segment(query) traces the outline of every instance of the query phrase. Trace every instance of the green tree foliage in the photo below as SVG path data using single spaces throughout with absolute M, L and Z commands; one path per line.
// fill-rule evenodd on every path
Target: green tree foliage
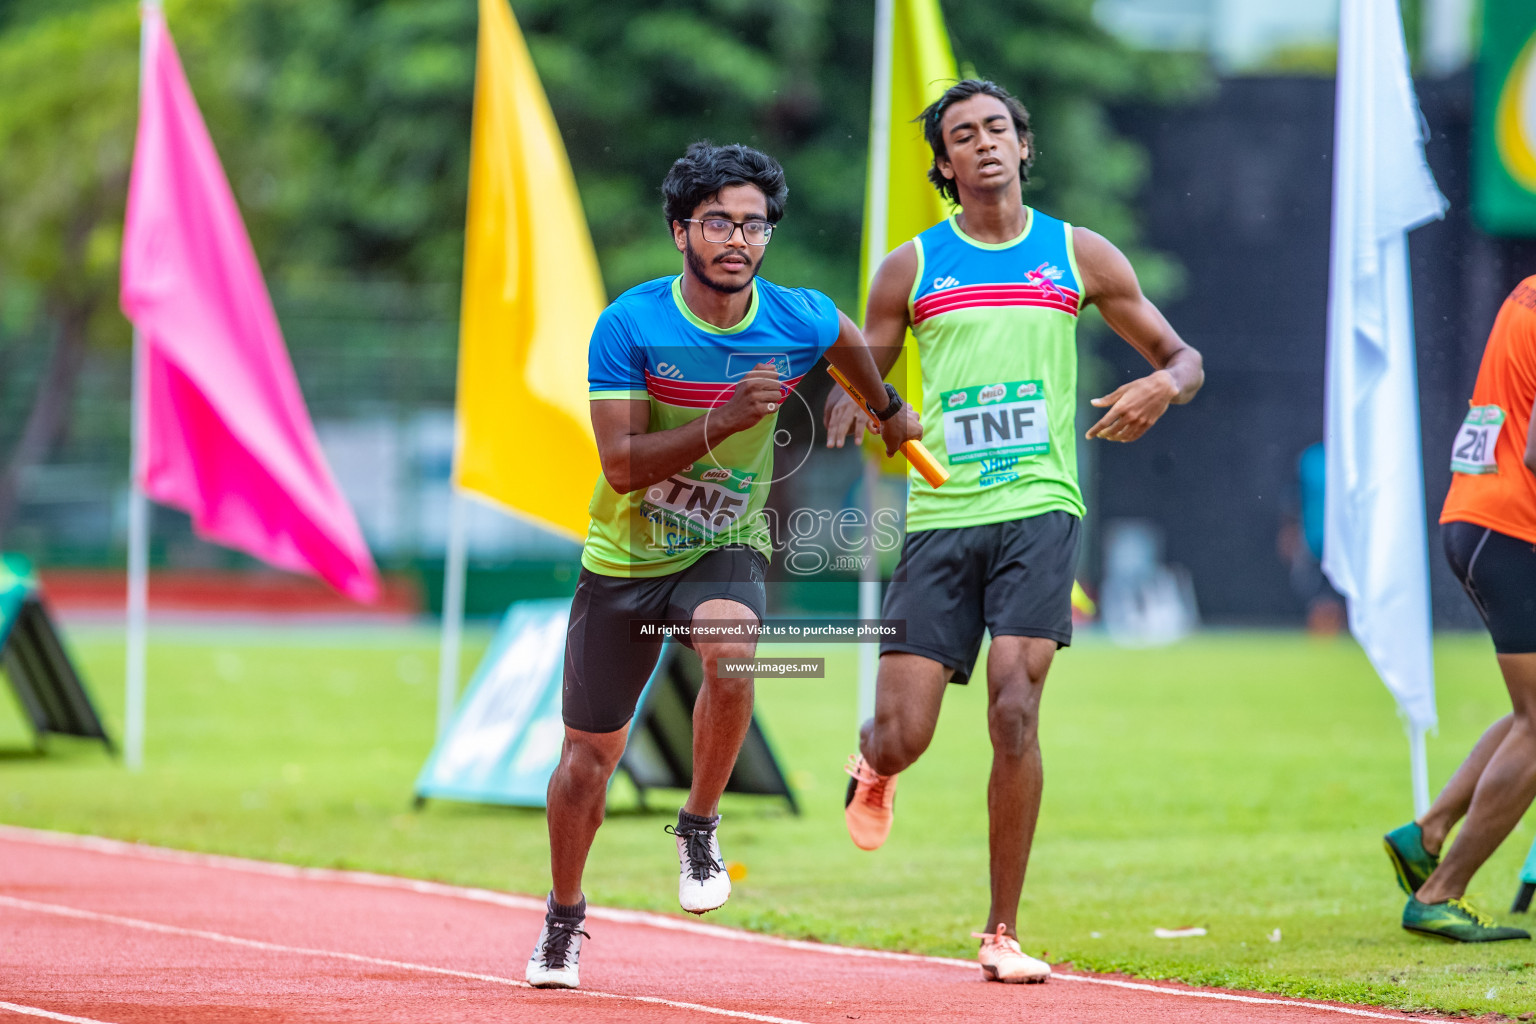
M 313 0 L 168 0 L 165 9 L 179 52 L 269 278 L 291 282 L 346 278 L 445 281 L 457 276 L 461 250 L 475 30 L 473 4 Z M 130 0 L 76 0 L 56 6 L 15 0 L 0 4 L 0 280 L 0 337 L 37 337 L 25 321 L 42 316 L 52 349 L 34 383 L 29 413 L 19 431 L 0 431 L 9 451 L 0 471 L 0 535 L 11 515 L 20 472 L 47 457 L 67 431 L 77 381 L 89 347 L 125 344 L 131 332 L 117 309 L 118 259 L 136 119 L 139 29 L 138 5 Z
M 24 23 L 0 36 L 0 151 L 0 272 L 12 283 L 28 282 L 43 298 L 50 314 L 57 318 L 76 309 L 76 320 L 98 312 L 115 275 L 128 168 L 133 142 L 138 26 L 133 6 L 117 5 Z
M 71 403 L 90 339 L 126 335 L 120 319 L 112 314 L 112 297 L 133 133 L 132 97 L 135 93 L 137 21 L 132 5 L 89 7 L 47 17 L 34 14 L 29 5 L 14 5 L 0 12 L 13 19 L 0 39 L 0 239 L 0 311 L 14 321 L 33 311 L 51 322 L 52 348 L 35 384 L 30 409 L 0 467 L 0 533 L 12 509 L 20 471 L 47 456 L 67 426 Z
M 1107 113 L 1112 106 L 1174 103 L 1198 96 L 1210 83 L 1204 59 L 1133 50 L 1118 42 L 1092 19 L 1092 0 L 1015 0 L 1005 4 L 947 3 L 945 10 L 962 71 L 992 78 L 1016 92 L 1029 108 L 1037 141 L 1037 157 L 1025 199 L 1069 221 L 1094 229 L 1131 252 L 1145 285 L 1156 295 L 1177 287 L 1179 267 L 1170 260 L 1142 251 L 1135 200 L 1148 172 L 1144 150 L 1115 133 Z
M 816 0 L 694 0 L 662 5 L 581 0 L 526 0 L 515 5 L 570 151 L 609 290 L 615 292 L 658 274 L 676 272 L 677 258 L 661 215 L 659 185 L 669 166 L 691 142 L 701 138 L 754 145 L 782 159 L 791 191 L 785 222 L 773 241 L 764 272 L 788 284 L 816 284 L 851 309 L 856 296 L 857 251 L 866 155 L 872 5 Z M 634 9 L 628 17 L 617 14 L 618 6 Z
M 289 282 L 361 277 L 434 282 L 456 281 L 461 267 L 477 20 L 474 0 L 245 0 L 231 19 L 230 31 L 244 42 L 230 85 L 252 126 L 248 168 L 227 164 L 241 199 L 261 222 L 262 236 L 257 243 L 269 273 Z
M 168 20 L 268 277 L 296 289 L 339 279 L 453 284 L 460 274 L 477 14 L 475 0 L 166 0 Z M 784 161 L 792 190 L 787 218 L 768 255 L 767 272 L 778 281 L 819 286 L 849 310 L 854 307 L 868 128 L 873 0 L 516 0 L 513 4 L 563 132 L 611 294 L 678 266 L 661 214 L 658 186 L 672 160 L 698 137 L 755 144 Z M 135 121 L 138 27 L 135 0 L 0 0 L 0 340 L 19 310 L 38 310 L 52 326 L 55 348 L 22 439 L 14 442 L 0 486 L 0 531 L 18 467 L 45 457 L 65 427 L 75 373 L 88 346 L 125 342 L 129 330 L 116 310 L 117 256 Z M 1119 102 L 1178 99 L 1200 88 L 1198 64 L 1129 51 L 1095 25 L 1091 0 L 945 0 L 955 52 L 966 68 L 1017 91 L 1034 114 L 1040 154 L 1029 201 L 1136 249 L 1135 194 L 1146 174 L 1142 152 L 1114 133 L 1105 108 Z M 1162 262 L 1143 261 L 1155 287 L 1171 277 Z
M 611 292 L 675 268 L 676 260 L 659 218 L 658 182 L 688 142 L 701 137 L 756 144 L 784 161 L 792 193 L 784 227 L 775 237 L 766 272 L 790 284 L 817 284 L 850 310 L 854 306 L 866 157 L 874 4 L 827 0 L 681 0 L 663 5 L 592 0 L 519 0 L 514 4 L 566 138 Z M 1028 201 L 1136 249 L 1135 195 L 1147 172 L 1140 148 L 1114 134 L 1106 111 L 1108 104 L 1174 100 L 1198 92 L 1206 74 L 1200 61 L 1130 51 L 1093 22 L 1091 0 L 950 0 L 942 5 L 963 72 L 992 78 L 1019 94 L 1033 114 L 1041 154 Z M 1156 259 L 1146 261 L 1154 287 L 1168 284 L 1171 266 Z

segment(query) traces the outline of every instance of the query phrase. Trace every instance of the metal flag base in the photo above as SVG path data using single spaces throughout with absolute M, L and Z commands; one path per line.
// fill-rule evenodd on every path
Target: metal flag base
M 1533 897 L 1536 893 L 1536 842 L 1534 842 L 1520 873 L 1520 886 L 1512 906 L 1511 911 L 1515 913 L 1525 913 L 1529 908 Z

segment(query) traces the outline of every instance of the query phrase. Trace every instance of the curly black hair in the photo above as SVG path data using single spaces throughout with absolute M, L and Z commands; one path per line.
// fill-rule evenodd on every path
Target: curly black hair
M 941 97 L 924 109 L 914 121 L 921 124 L 934 158 L 928 172 L 929 181 L 951 202 L 958 203 L 960 197 L 956 182 L 943 176 L 938 167 L 939 159 L 948 157 L 941 130 L 942 117 L 953 104 L 978 95 L 992 96 L 1002 102 L 1012 118 L 1018 137 L 1026 147 L 1020 163 L 1020 182 L 1028 183 L 1028 173 L 1035 156 L 1034 136 L 1031 130 L 1029 113 L 1020 101 L 1004 88 L 989 80 L 964 79 L 949 87 Z
M 760 151 L 738 144 L 716 146 L 705 139 L 690 145 L 684 156 L 673 163 L 661 186 L 667 224 L 688 219 L 698 206 L 729 186 L 754 185 L 764 194 L 767 202 L 767 218 L 770 223 L 777 223 L 783 215 L 788 192 L 783 169 L 777 161 Z

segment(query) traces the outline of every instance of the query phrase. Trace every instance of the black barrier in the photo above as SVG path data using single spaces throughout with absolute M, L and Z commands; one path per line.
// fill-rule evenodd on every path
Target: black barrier
M 1522 867 L 1519 879 L 1519 887 L 1511 909 L 1514 913 L 1523 913 L 1529 910 L 1533 896 L 1536 896 L 1536 841 L 1532 846 Z
M 619 765 L 635 785 L 643 807 L 647 788 L 689 789 L 692 784 L 693 708 L 702 685 L 702 668 L 697 657 L 671 641 L 664 646 L 658 666 L 632 724 L 627 745 Z M 725 792 L 753 795 L 783 796 L 793 814 L 799 815 L 798 803 L 754 714 Z
M 37 581 L 26 561 L 16 555 L 0 555 L 0 664 L 40 745 L 47 734 L 60 734 L 100 740 L 114 753 L 115 747 L 104 728 L 83 683 L 70 660 L 42 600 Z

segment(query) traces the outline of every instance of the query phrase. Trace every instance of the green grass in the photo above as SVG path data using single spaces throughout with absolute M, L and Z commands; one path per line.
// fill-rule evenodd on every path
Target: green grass
M 1411 816 L 1406 741 L 1390 699 L 1354 643 L 1252 633 L 1212 634 L 1163 651 L 1121 651 L 1091 636 L 1057 659 L 1042 712 L 1047 788 L 1022 911 L 1025 948 L 1086 968 L 1394 1007 L 1515 1015 L 1536 1006 L 1536 950 L 1529 942 L 1465 948 L 1407 935 L 1397 925 L 1402 905 L 1379 836 Z M 306 864 L 345 866 L 539 894 L 548 887 L 543 812 L 442 803 L 411 811 L 411 784 L 431 745 L 436 635 L 428 631 L 225 631 L 152 636 L 147 770 L 134 776 L 89 744 L 54 740 L 46 757 L 30 757 L 20 722 L 0 718 L 0 821 Z M 852 750 L 854 649 L 827 646 L 829 680 L 760 682 L 759 715 L 802 798 L 804 816 L 790 817 L 777 800 L 726 799 L 724 852 L 750 871 L 715 921 L 794 937 L 968 957 L 988 903 L 984 784 L 989 760 L 982 687 L 951 687 L 933 748 L 903 777 L 893 838 L 873 855 L 855 851 L 842 829 L 843 759 Z M 661 830 L 677 800 L 661 793 L 643 815 L 620 787 L 593 853 L 585 888 L 594 902 L 676 912 L 674 843 Z M 1442 729 L 1429 745 L 1432 788 L 1440 786 L 1485 726 L 1508 707 L 1487 639 L 1446 635 L 1436 643 Z M 121 640 L 113 632 L 77 630 L 72 645 L 115 731 L 120 721 Z M 1507 908 L 1533 828 L 1526 821 L 1474 881 L 1472 896 L 1490 911 Z M 1205 938 L 1156 940 L 1154 927 L 1206 926 Z

